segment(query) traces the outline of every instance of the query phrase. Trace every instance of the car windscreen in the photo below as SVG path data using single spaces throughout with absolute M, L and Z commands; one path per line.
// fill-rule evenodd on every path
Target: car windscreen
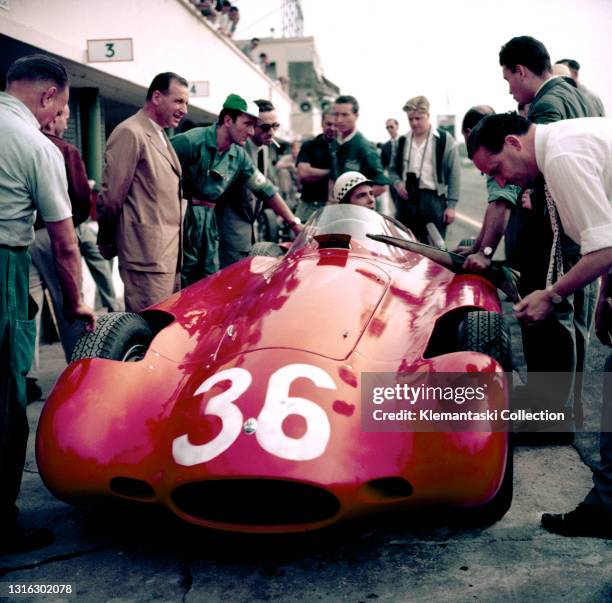
M 396 261 L 400 261 L 406 256 L 407 251 L 367 238 L 367 234 L 386 235 L 403 239 L 414 241 L 414 236 L 398 222 L 373 210 L 361 206 L 346 204 L 336 204 L 322 207 L 307 222 L 304 229 L 295 240 L 288 254 L 295 254 L 306 248 L 314 249 L 327 248 L 347 248 Z

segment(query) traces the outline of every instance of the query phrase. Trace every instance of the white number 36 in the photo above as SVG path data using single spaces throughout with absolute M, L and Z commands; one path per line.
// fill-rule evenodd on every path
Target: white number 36
M 289 396 L 289 390 L 293 381 L 299 378 L 307 378 L 320 388 L 336 389 L 336 385 L 328 373 L 318 367 L 305 364 L 292 364 L 279 369 L 271 375 L 263 407 L 257 419 L 256 439 L 261 447 L 269 453 L 282 458 L 297 461 L 313 460 L 324 453 L 330 437 L 330 422 L 324 410 L 311 400 Z M 252 381 L 251 373 L 244 368 L 229 368 L 207 378 L 197 389 L 193 395 L 199 395 L 208 391 L 219 382 L 229 380 L 232 384 L 227 390 L 209 399 L 203 414 L 218 416 L 222 421 L 222 430 L 213 440 L 201 445 L 192 445 L 187 433 L 175 438 L 172 445 L 173 458 L 178 465 L 191 466 L 207 462 L 226 451 L 240 435 L 244 419 L 241 411 L 234 403 L 249 387 Z M 300 415 L 306 422 L 306 430 L 300 438 L 289 437 L 283 432 L 282 423 L 288 415 Z

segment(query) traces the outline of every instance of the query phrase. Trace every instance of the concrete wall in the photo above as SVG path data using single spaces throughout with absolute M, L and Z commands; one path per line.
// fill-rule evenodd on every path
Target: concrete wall
M 146 88 L 156 73 L 164 71 L 174 71 L 191 81 L 209 81 L 210 96 L 190 99 L 193 105 L 211 113 L 218 113 L 227 94 L 235 92 L 251 99 L 268 98 L 276 105 L 281 123 L 290 124 L 291 101 L 288 96 L 243 55 L 231 41 L 220 35 L 204 20 L 188 0 L 34 0 L 6 0 L 9 9 L 0 8 L 0 30 L 3 34 L 79 63 L 87 64 L 87 39 L 133 38 L 134 61 L 129 62 L 99 62 L 88 64 L 92 68 Z
M 256 59 L 259 53 L 264 51 L 268 56 L 269 60 L 276 62 L 277 76 L 289 77 L 288 66 L 288 62 L 307 62 L 312 63 L 314 71 L 320 78 L 323 74 L 322 68 L 313 37 L 304 37 L 300 38 L 261 38 L 259 46 L 253 54 L 253 58 Z M 239 46 L 248 44 L 248 40 L 238 42 Z

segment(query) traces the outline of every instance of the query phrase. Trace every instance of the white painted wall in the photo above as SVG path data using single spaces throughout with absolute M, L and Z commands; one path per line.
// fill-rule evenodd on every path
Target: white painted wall
M 8 10 L 0 8 L 0 31 L 6 35 L 76 62 L 87 64 L 87 39 L 133 38 L 134 62 L 100 62 L 90 64 L 94 68 L 147 88 L 154 76 L 159 72 L 174 71 L 191 81 L 209 81 L 210 97 L 191 98 L 191 104 L 213 113 L 218 113 L 225 98 L 232 91 L 250 99 L 263 98 L 272 100 L 277 108 L 281 124 L 290 124 L 291 102 L 289 97 L 240 52 L 234 43 L 220 35 L 201 17 L 188 0 L 8 0 Z
M 281 76 L 288 77 L 288 62 L 309 62 L 313 64 L 313 68 L 320 78 L 323 73 L 319 57 L 315 45 L 314 37 L 303 37 L 301 38 L 260 38 L 260 43 L 257 49 L 253 53 L 253 58 L 256 59 L 261 51 L 266 53 L 270 61 L 276 62 L 276 70 L 277 76 Z M 249 40 L 239 40 L 237 43 L 239 47 L 248 45 Z

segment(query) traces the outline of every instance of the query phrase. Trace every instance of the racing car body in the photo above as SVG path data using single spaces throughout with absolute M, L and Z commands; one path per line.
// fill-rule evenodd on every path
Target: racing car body
M 369 513 L 434 504 L 489 509 L 498 517 L 504 513 L 511 499 L 511 456 L 506 432 L 367 432 L 362 429 L 360 391 L 363 373 L 491 372 L 503 375 L 503 360 L 464 346 L 456 333 L 468 314 L 499 317 L 501 309 L 495 286 L 478 275 L 457 275 L 420 255 L 368 239 L 367 232 L 411 239 L 411 234 L 390 220 L 366 208 L 342 205 L 327 207 L 316 214 L 283 257 L 249 257 L 197 283 L 139 314 L 112 314 L 78 344 L 75 359 L 62 373 L 42 412 L 37 435 L 37 460 L 44 483 L 59 498 L 72 503 L 112 497 L 164 505 L 187 522 L 218 529 L 258 532 L 287 532 L 313 529 Z M 490 404 L 505 409 L 508 399 L 505 386 Z M 144 326 L 145 335 L 133 338 L 137 321 Z

